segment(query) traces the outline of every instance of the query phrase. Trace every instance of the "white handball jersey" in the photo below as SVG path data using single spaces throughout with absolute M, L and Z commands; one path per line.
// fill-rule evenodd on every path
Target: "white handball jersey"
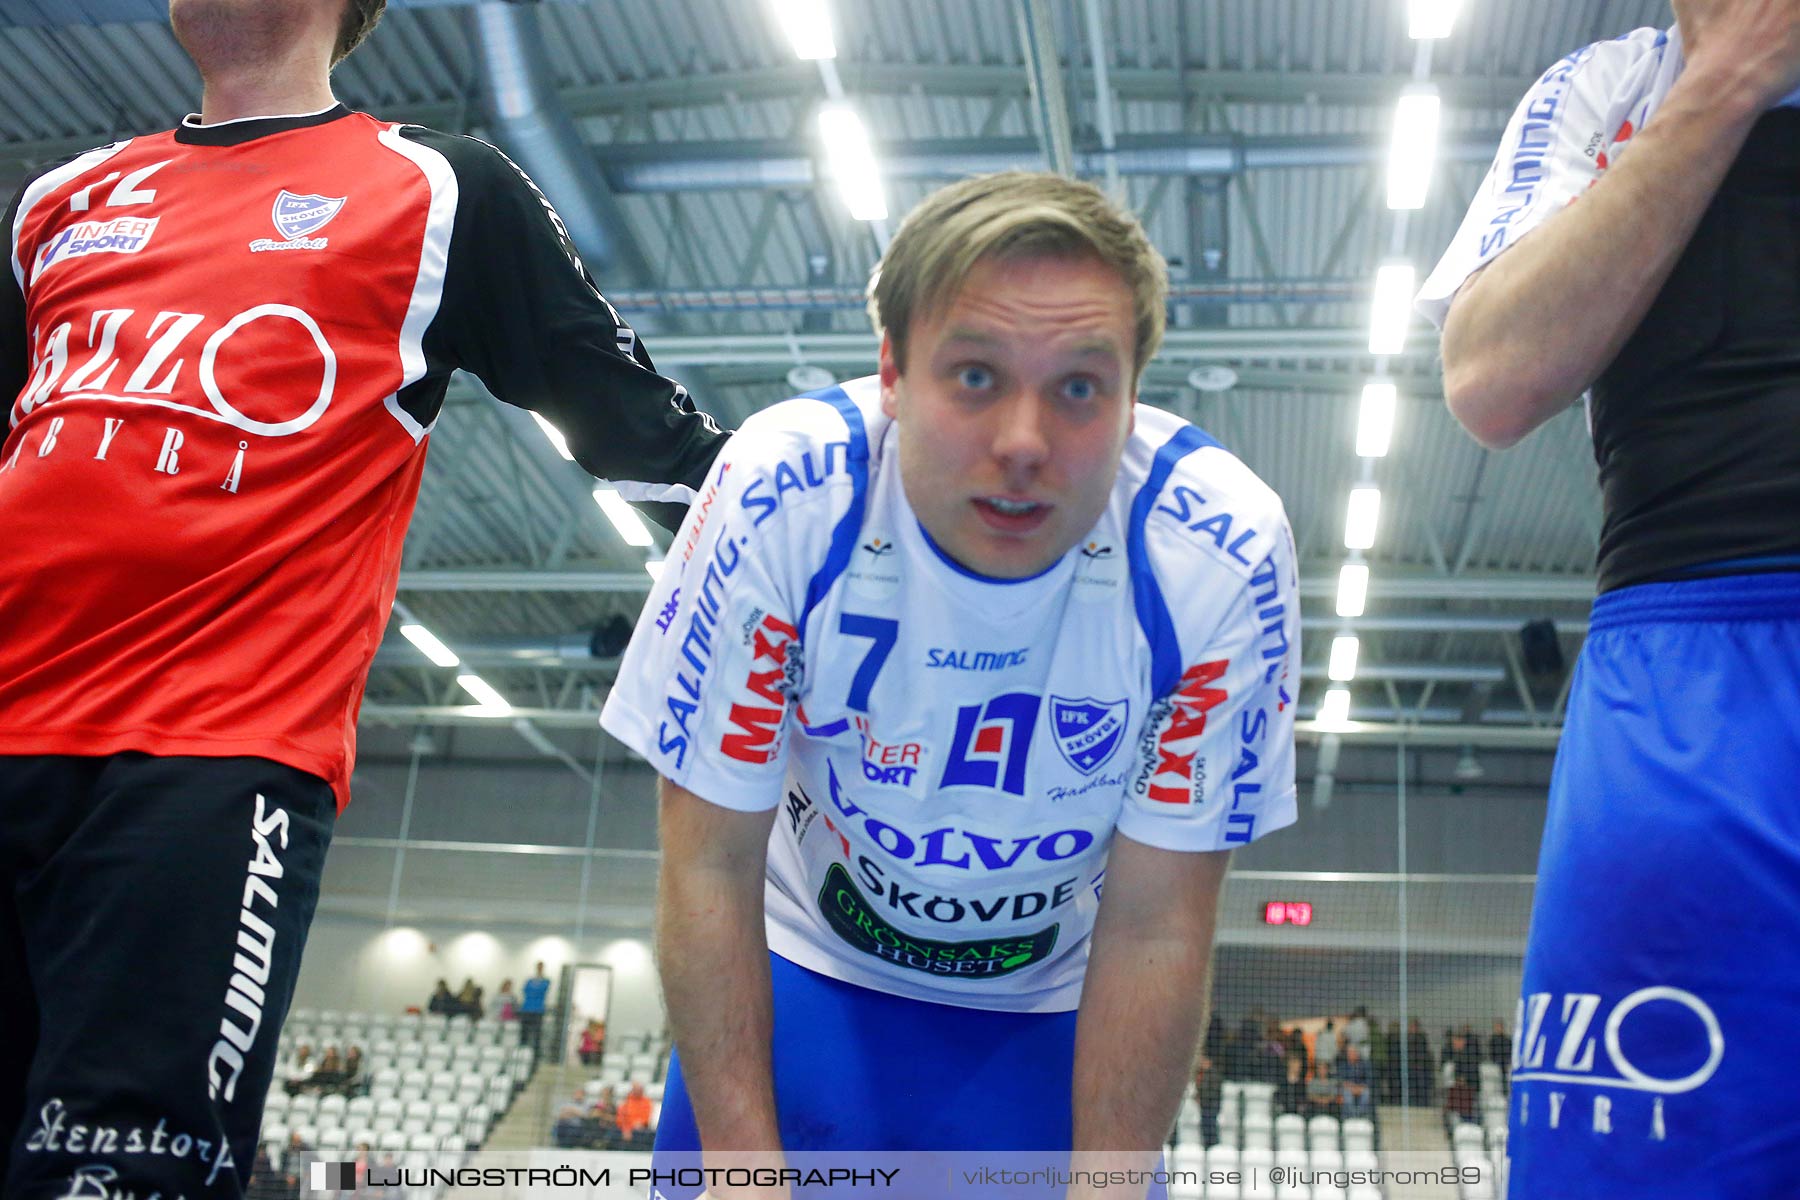
M 1441 329 L 1453 297 L 1467 278 L 1588 189 L 1628 148 L 1629 140 L 1651 120 L 1685 65 L 1680 28 L 1643 28 L 1581 49 L 1559 61 L 1535 83 L 1518 105 L 1501 140 L 1499 150 L 1455 237 L 1417 296 L 1416 309 Z M 1800 90 L 1783 99 L 1779 106 L 1800 107 Z
M 1518 105 L 1501 140 L 1499 150 L 1456 235 L 1417 296 L 1417 310 L 1441 329 L 1453 296 L 1467 278 L 1587 190 L 1619 156 L 1637 130 L 1642 128 L 1669 89 L 1682 64 L 1678 32 L 1642 27 L 1619 38 L 1590 45 L 1560 60 L 1535 83 Z
M 1113 832 L 1177 852 L 1231 849 L 1295 821 L 1293 734 L 1299 611 L 1291 533 L 1279 498 L 1234 457 L 1194 426 L 1141 405 L 1105 515 L 1082 543 L 1040 576 L 1011 582 L 977 577 L 945 557 L 924 533 L 902 493 L 893 423 L 880 412 L 878 379 L 866 378 L 759 412 L 727 444 L 643 612 L 601 721 L 674 783 L 731 810 L 780 809 L 769 843 L 766 903 L 769 948 L 808 969 L 867 987 L 928 1001 L 1017 1012 L 1076 1008 Z

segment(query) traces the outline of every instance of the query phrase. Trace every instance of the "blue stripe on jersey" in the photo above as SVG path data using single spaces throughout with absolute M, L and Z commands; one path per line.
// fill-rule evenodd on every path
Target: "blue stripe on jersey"
M 1158 700 L 1173 693 L 1182 673 L 1181 651 L 1169 613 L 1151 567 L 1145 536 L 1147 519 L 1177 463 L 1194 451 L 1206 447 L 1222 447 L 1216 438 L 1189 424 L 1180 429 L 1156 452 L 1147 478 L 1133 499 L 1128 528 L 1128 559 L 1137 618 L 1152 652 L 1152 696 Z
M 808 397 L 831 405 L 845 421 L 849 444 L 846 465 L 854 484 L 850 506 L 835 528 L 825 561 L 809 582 L 803 607 L 797 626 L 803 639 L 810 614 L 849 566 L 865 516 L 868 479 L 868 443 L 862 413 L 840 386 L 813 393 Z

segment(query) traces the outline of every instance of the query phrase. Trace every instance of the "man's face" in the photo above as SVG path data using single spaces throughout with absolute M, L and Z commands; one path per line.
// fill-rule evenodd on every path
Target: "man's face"
M 1133 421 L 1135 325 L 1131 292 L 1117 271 L 1096 258 L 1061 256 L 982 261 L 947 305 L 913 319 L 905 363 L 896 361 L 891 339 L 884 338 L 881 353 L 882 409 L 898 421 L 901 475 L 907 499 L 925 530 L 944 552 L 971 571 L 997 578 L 1026 578 L 1054 564 L 1090 530 L 1104 510 Z

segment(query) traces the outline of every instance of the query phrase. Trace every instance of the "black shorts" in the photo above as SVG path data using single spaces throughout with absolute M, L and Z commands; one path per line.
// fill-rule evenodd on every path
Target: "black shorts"
M 8 1200 L 77 1194 L 239 1198 L 250 1175 L 262 1113 L 336 814 L 333 792 L 316 776 L 264 759 L 168 758 L 126 753 L 105 757 L 0 757 L 0 1190 Z

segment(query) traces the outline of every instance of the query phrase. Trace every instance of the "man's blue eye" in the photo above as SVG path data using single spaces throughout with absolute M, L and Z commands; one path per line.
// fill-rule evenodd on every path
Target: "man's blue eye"
M 958 373 L 958 381 L 961 386 L 974 390 L 983 390 L 991 386 L 993 382 L 993 373 L 986 368 L 978 366 L 967 366 L 960 369 Z
M 1084 402 L 1094 399 L 1098 393 L 1097 386 L 1093 380 L 1086 378 L 1075 378 L 1066 382 L 1064 386 L 1065 394 L 1072 400 Z

